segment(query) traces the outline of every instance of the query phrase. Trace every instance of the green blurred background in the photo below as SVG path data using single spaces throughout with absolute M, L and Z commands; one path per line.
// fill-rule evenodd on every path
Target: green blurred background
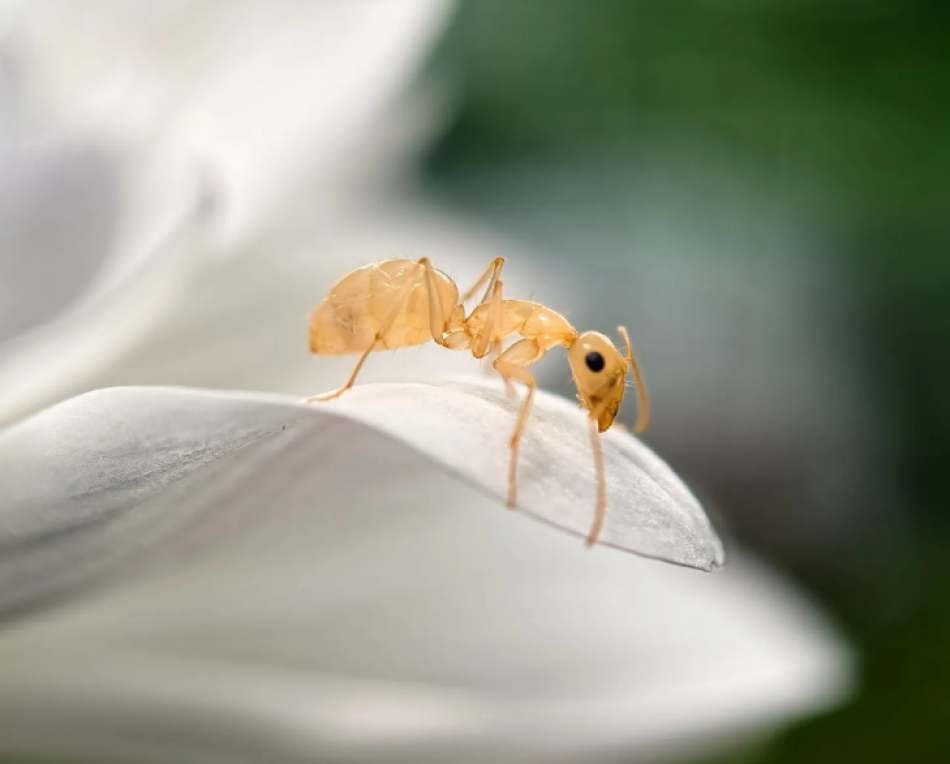
M 568 313 L 582 329 L 629 325 L 658 405 L 653 442 L 698 485 L 734 541 L 749 546 L 791 574 L 825 603 L 857 648 L 861 682 L 852 703 L 825 717 L 807 720 L 761 750 L 742 753 L 742 762 L 950 761 L 950 544 L 946 455 L 950 454 L 950 308 L 950 6 L 942 2 L 785 1 L 470 0 L 462 5 L 430 68 L 433 79 L 446 81 L 459 92 L 452 124 L 427 156 L 422 188 L 440 202 L 479 216 L 536 247 L 564 280 L 536 298 Z M 548 384 L 570 395 L 569 380 L 552 375 Z

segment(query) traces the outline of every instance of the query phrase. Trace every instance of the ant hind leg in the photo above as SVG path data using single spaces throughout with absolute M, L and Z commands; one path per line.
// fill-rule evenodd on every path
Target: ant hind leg
M 436 281 L 435 271 L 428 258 L 424 257 L 416 262 L 423 267 L 426 288 L 428 296 L 430 329 L 433 341 L 437 344 L 445 347 L 445 322 L 440 293 Z
M 353 386 L 360 370 L 371 352 L 372 352 L 379 338 L 378 332 L 377 335 L 370 347 L 366 349 L 360 358 L 350 377 L 344 386 L 332 392 L 318 395 L 307 398 L 306 402 L 310 403 L 319 402 L 326 402 L 339 397 Z
M 335 391 L 311 397 L 306 399 L 308 403 L 329 401 L 339 397 L 353 386 L 360 370 L 371 352 L 376 349 L 376 345 L 390 330 L 398 317 L 405 309 L 412 291 L 418 286 L 423 283 L 424 273 L 420 278 L 403 286 L 402 291 L 397 299 L 395 307 L 391 313 L 379 327 L 372 341 L 361 356 L 345 385 Z

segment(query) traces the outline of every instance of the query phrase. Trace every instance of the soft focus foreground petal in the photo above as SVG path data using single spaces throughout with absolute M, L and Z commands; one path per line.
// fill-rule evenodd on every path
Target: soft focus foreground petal
M 760 739 L 786 721 L 839 703 L 848 687 L 848 652 L 808 603 L 770 572 L 742 558 L 714 578 L 618 555 L 587 555 L 568 539 L 538 533 L 526 523 L 495 523 L 475 493 L 463 489 L 453 521 L 440 519 L 441 508 L 426 506 L 422 489 L 416 512 L 406 507 L 381 536 L 353 526 L 380 516 L 359 508 L 332 539 L 314 518 L 281 516 L 269 537 L 226 546 L 160 580 L 150 581 L 6 633 L 0 641 L 0 738 L 6 751 L 102 760 L 191 762 L 216 757 L 276 762 L 305 760 L 362 761 L 591 761 L 636 755 L 636 761 L 664 761 L 716 752 Z
M 375 143 L 385 111 L 409 84 L 453 7 L 449 0 L 389 0 L 383 3 L 275 0 L 267 2 L 167 0 L 159 5 L 143 0 L 96 0 L 78 5 L 63 0 L 41 4 L 19 2 L 13 30 L 28 62 L 36 119 L 50 125 L 87 132 L 125 147 L 172 156 L 208 157 L 228 188 L 229 208 L 222 222 L 227 241 L 238 242 L 284 203 L 290 190 L 304 181 L 340 179 L 363 167 L 365 142 Z
M 220 466 L 206 473 L 200 469 L 262 438 L 260 459 L 268 464 L 292 446 L 301 474 L 284 488 L 293 492 L 314 486 L 313 503 L 346 502 L 346 492 L 331 497 L 321 487 L 329 453 L 339 462 L 346 433 L 364 433 L 363 421 L 374 430 L 359 436 L 381 453 L 418 452 L 501 499 L 507 495 L 508 440 L 519 406 L 491 383 L 361 385 L 333 404 L 307 405 L 290 400 L 149 388 L 119 388 L 88 394 L 57 405 L 0 434 L 0 611 L 25 607 L 140 557 L 147 548 L 164 548 L 205 529 L 202 524 L 234 520 L 228 500 L 217 496 Z M 638 553 L 708 570 L 722 563 L 722 547 L 698 503 L 664 463 L 632 436 L 618 431 L 603 437 L 610 509 L 601 541 Z M 577 534 L 586 535 L 592 521 L 596 485 L 585 416 L 555 396 L 540 393 L 524 439 L 519 480 L 519 506 L 539 518 Z M 359 478 L 363 456 L 349 451 L 353 480 L 378 479 L 370 473 Z M 282 499 L 259 496 L 260 513 Z M 314 433 L 302 445 L 296 432 L 304 427 Z M 243 474 L 225 475 L 227 484 L 246 479 Z
M 505 509 L 410 447 L 338 413 L 260 397 L 133 389 L 104 391 L 61 404 L 0 436 L 5 498 L 14 479 L 43 487 L 44 495 L 3 501 L 0 592 L 25 592 L 23 571 L 41 584 L 27 593 L 33 603 L 105 574 L 126 579 L 124 586 L 8 626 L 0 635 L 0 736 L 4 751 L 77 759 L 192 762 L 212 759 L 400 761 L 561 761 L 627 754 L 654 761 L 715 749 L 840 699 L 847 682 L 847 652 L 809 604 L 766 570 L 745 560 L 711 577 L 610 552 L 587 551 L 573 536 L 555 533 Z M 538 410 L 542 426 L 582 415 L 542 393 Z M 448 389 L 462 406 L 493 400 L 491 391 L 468 385 Z M 461 448 L 472 432 L 448 418 L 434 434 L 455 430 L 451 449 Z M 129 577 L 135 562 L 151 562 L 152 575 Z M 513 413 L 502 397 L 495 404 L 511 421 Z M 161 556 L 174 553 L 175 565 L 158 565 Z M 545 479 L 564 480 L 556 468 Z M 394 388 L 393 406 L 405 405 Z

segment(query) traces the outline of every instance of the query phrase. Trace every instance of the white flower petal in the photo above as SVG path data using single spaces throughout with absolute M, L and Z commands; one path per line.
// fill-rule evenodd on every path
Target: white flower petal
M 79 14 L 71 3 L 11 3 L 0 9 L 0 21 L 17 57 L 20 132 L 30 137 L 78 133 L 99 141 L 120 160 L 120 231 L 103 268 L 72 284 L 77 288 L 93 279 L 96 285 L 67 302 L 36 332 L 0 349 L 0 423 L 9 422 L 56 399 L 117 382 L 192 384 L 308 392 L 313 366 L 305 350 L 306 316 L 340 272 L 326 267 L 313 279 L 313 260 L 329 264 L 339 236 L 340 209 L 360 208 L 367 177 L 388 180 L 393 168 L 406 161 L 405 133 L 417 134 L 435 115 L 430 103 L 414 101 L 407 110 L 393 103 L 410 81 L 453 6 L 448 0 L 397 0 L 383 4 L 321 2 L 221 3 L 118 3 L 102 0 L 86 4 Z M 211 170 L 224 199 L 215 217 L 203 220 L 198 242 L 191 232 L 163 242 L 169 198 L 190 200 L 193 194 L 176 181 L 182 169 L 191 171 L 193 162 Z M 288 230 L 295 214 L 307 217 L 309 237 L 288 260 L 285 241 L 260 241 L 261 231 Z M 174 316 L 179 312 L 201 320 L 200 327 L 189 323 L 182 348 L 173 344 Z M 208 254 L 246 254 L 230 270 L 208 267 Z M 161 177 L 158 199 L 143 180 L 172 168 L 174 184 Z M 389 241 L 373 258 L 390 256 L 415 241 Z M 155 332 L 154 343 L 142 338 L 160 322 L 173 324 L 172 332 Z M 295 285 L 312 279 L 308 293 L 296 303 Z M 213 334 L 220 325 L 231 330 L 223 342 Z M 62 271 L 36 257 L 44 272 Z M 207 288 L 212 296 L 196 300 L 194 295 Z M 197 362 L 188 356 L 197 337 Z M 309 266 L 291 270 L 295 257 Z M 280 364 L 264 362 L 276 350 Z
M 116 232 L 119 211 L 116 169 L 111 157 L 95 146 L 87 143 L 73 143 L 12 148 L 0 145 L 0 234 L 3 244 L 0 254 L 0 360 L 9 341 L 52 320 L 81 300 L 103 268 Z
M 273 461 L 291 447 L 295 450 L 285 489 L 295 493 L 320 486 L 331 452 L 352 452 L 352 441 L 390 456 L 410 447 L 502 499 L 507 493 L 508 442 L 518 406 L 493 385 L 472 382 L 441 385 L 397 384 L 360 386 L 333 404 L 307 405 L 290 400 L 157 389 L 113 389 L 90 394 L 62 403 L 0 434 L 0 500 L 0 547 L 7 550 L 0 559 L 0 609 L 28 606 L 36 598 L 57 593 L 156 545 L 156 539 L 192 534 L 214 519 L 231 523 L 228 504 L 207 498 L 239 476 L 221 476 L 220 467 L 204 471 L 183 486 L 173 482 L 254 441 L 262 440 L 254 472 L 276 473 Z M 601 542 L 687 566 L 710 569 L 722 562 L 722 548 L 697 502 L 666 466 L 642 444 L 624 432 L 609 432 L 603 439 L 610 509 Z M 540 393 L 523 443 L 519 477 L 519 506 L 539 518 L 584 536 L 592 523 L 596 485 L 585 416 L 556 397 Z M 259 495 L 257 513 L 282 500 L 280 493 Z M 37 544 L 40 539 L 56 539 L 56 544 Z M 375 428 L 367 434 L 360 420 Z
M 11 50 L 0 50 L 0 231 L 0 364 L 0 424 L 86 387 L 102 367 L 120 355 L 162 316 L 188 275 L 201 264 L 196 229 L 207 228 L 209 203 L 215 201 L 206 168 L 195 166 L 195 157 L 136 157 L 92 135 L 39 128 L 29 107 L 35 106 L 36 93 L 29 89 L 16 23 L 4 15 L 11 9 L 0 6 L 0 26 Z
M 9 668 L 0 687 L 0 736 L 8 750 L 101 759 L 194 761 L 210 750 L 224 756 L 241 751 L 266 761 L 325 760 L 391 761 L 418 756 L 427 761 L 464 761 L 613 760 L 622 755 L 655 762 L 717 752 L 763 736 L 794 717 L 841 702 L 848 684 L 848 653 L 810 606 L 764 568 L 745 559 L 712 578 L 616 555 L 586 555 L 574 545 L 539 535 L 525 524 L 505 526 L 473 506 L 458 528 L 443 522 L 419 538 L 410 532 L 341 547 L 325 558 L 324 532 L 302 520 L 283 529 L 300 541 L 271 548 L 248 544 L 241 554 L 203 566 L 185 565 L 171 581 L 133 587 L 83 610 L 30 625 L 0 641 L 0 660 Z M 449 542 L 455 555 L 431 554 L 432 543 Z M 409 514 L 400 519 L 432 521 L 433 513 Z
M 411 448 L 342 414 L 272 398 L 135 389 L 103 391 L 62 404 L 0 435 L 1 494 L 9 499 L 11 483 L 43 488 L 0 503 L 0 586 L 4 607 L 33 605 L 106 574 L 126 584 L 0 633 L 0 737 L 6 751 L 104 760 L 188 762 L 240 754 L 267 761 L 336 760 L 529 761 L 637 754 L 659 760 L 699 749 L 709 753 L 733 738 L 760 734 L 801 713 L 838 701 L 847 683 L 847 654 L 827 626 L 793 591 L 747 559 L 711 577 L 614 553 L 589 552 L 571 535 L 554 533 L 500 506 Z M 568 441 L 579 412 L 542 393 L 538 417 L 561 422 Z M 473 436 L 469 424 L 446 417 L 433 433 L 455 451 Z M 480 410 L 492 393 L 467 386 L 445 388 L 460 406 Z M 149 561 L 153 575 L 129 579 L 135 564 Z M 392 386 L 393 406 L 411 408 L 398 396 L 412 387 Z M 510 425 L 513 413 L 502 398 L 495 403 Z M 177 564 L 158 566 L 156 556 L 173 554 Z M 535 450 L 551 447 L 538 435 Z M 202 554 L 179 554 L 201 544 Z
M 480 381 L 468 383 L 364 385 L 325 405 L 397 437 L 502 498 L 507 494 L 508 443 L 521 402 L 520 396 L 508 400 L 499 384 Z M 603 445 L 609 509 L 600 542 L 685 566 L 709 570 L 723 563 L 723 550 L 697 501 L 671 470 L 639 440 L 614 428 L 600 436 Z M 522 442 L 518 468 L 518 505 L 543 520 L 582 536 L 588 535 L 593 515 L 596 479 L 587 420 L 576 405 L 546 394 L 537 398 Z
M 76 281 L 79 287 L 69 299 L 47 307 L 40 321 L 28 331 L 0 343 L 0 425 L 61 396 L 80 390 L 107 365 L 132 346 L 163 317 L 183 285 L 199 267 L 208 190 L 194 168 L 149 168 L 115 162 L 111 166 L 120 178 L 122 222 L 112 221 L 108 249 L 100 258 L 88 257 L 87 268 Z M 50 221 L 38 214 L 34 230 L 24 232 L 24 246 L 31 257 L 10 265 L 12 283 L 26 289 L 32 279 L 57 271 L 58 261 L 73 254 L 67 242 L 54 252 L 43 246 L 43 231 Z M 65 206 L 75 204 L 75 199 L 65 198 Z
M 17 26 L 18 44 L 27 57 L 37 121 L 71 129 L 79 129 L 126 147 L 178 159 L 197 155 L 211 160 L 230 193 L 224 233 L 229 242 L 239 241 L 284 202 L 289 191 L 312 176 L 323 180 L 363 169 L 363 142 L 375 142 L 384 112 L 412 80 L 431 43 L 446 23 L 452 4 L 447 0 L 390 0 L 384 3 L 342 3 L 333 1 L 207 2 L 198 5 L 188 0 L 168 0 L 157 7 L 150 2 L 102 0 L 84 3 L 82 9 L 69 2 L 20 3 Z

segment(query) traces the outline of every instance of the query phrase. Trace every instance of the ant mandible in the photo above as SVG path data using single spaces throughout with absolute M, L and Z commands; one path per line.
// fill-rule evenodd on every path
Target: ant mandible
M 434 268 L 427 258 L 385 260 L 356 269 L 337 282 L 310 318 L 310 351 L 323 355 L 362 354 L 345 386 L 333 392 L 309 398 L 308 402 L 329 401 L 352 387 L 370 352 L 433 342 L 453 350 L 470 350 L 478 360 L 495 351 L 493 366 L 511 390 L 511 379 L 523 382 L 528 388 L 510 443 L 508 506 L 514 508 L 517 496 L 517 468 L 519 444 L 526 425 L 537 383 L 526 367 L 540 360 L 551 347 L 565 346 L 582 409 L 588 409 L 597 480 L 596 515 L 586 543 L 595 544 L 606 516 L 606 486 L 599 434 L 610 428 L 624 399 L 626 375 L 632 369 L 638 393 L 638 416 L 634 432 L 644 432 L 649 422 L 649 401 L 640 369 L 625 327 L 618 328 L 627 352 L 623 356 L 607 336 L 594 331 L 580 333 L 560 314 L 532 300 L 503 299 L 503 285 L 499 278 L 505 260 L 499 256 L 460 299 L 458 285 L 447 274 Z M 474 297 L 487 280 L 488 286 L 481 302 L 466 317 L 463 303 Z M 500 353 L 502 342 L 515 333 L 524 337 Z

